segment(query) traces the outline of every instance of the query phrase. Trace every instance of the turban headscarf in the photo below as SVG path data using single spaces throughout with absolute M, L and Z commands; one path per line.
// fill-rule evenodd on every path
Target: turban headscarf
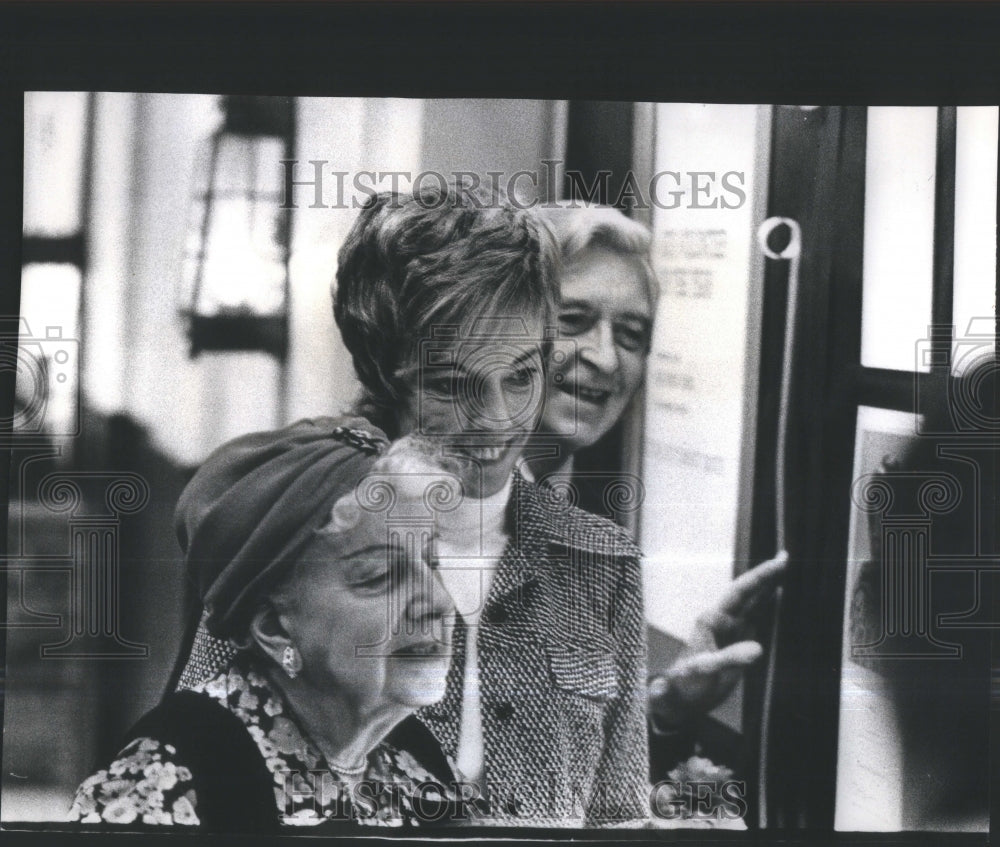
M 361 418 L 305 419 L 278 431 L 255 433 L 235 439 L 212 453 L 182 493 L 174 521 L 188 571 L 195 582 L 205 609 L 204 623 L 212 635 L 223 638 L 241 634 L 261 597 L 280 582 L 316 531 L 329 523 L 332 506 L 362 480 L 388 442 L 383 433 Z

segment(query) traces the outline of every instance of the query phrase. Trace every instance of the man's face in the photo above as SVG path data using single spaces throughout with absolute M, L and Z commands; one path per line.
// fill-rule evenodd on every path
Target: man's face
M 400 417 L 401 435 L 416 432 L 440 439 L 447 454 L 459 458 L 468 470 L 463 481 L 470 496 L 482 498 L 497 493 L 506 484 L 529 436 L 535 430 L 544 402 L 544 376 L 542 352 L 543 324 L 540 316 L 519 315 L 497 319 L 475 319 L 439 332 L 422 343 L 416 360 L 401 374 L 409 390 L 409 399 Z

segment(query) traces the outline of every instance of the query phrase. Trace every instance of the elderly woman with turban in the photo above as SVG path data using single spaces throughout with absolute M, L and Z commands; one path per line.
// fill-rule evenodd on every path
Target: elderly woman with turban
M 451 767 L 431 740 L 421 746 L 421 725 L 408 716 L 442 697 L 449 662 L 452 606 L 428 559 L 433 519 L 425 493 L 431 485 L 446 500 L 460 497 L 458 482 L 442 461 L 405 438 L 390 449 L 382 433 L 360 419 L 307 419 L 280 431 L 247 435 L 216 450 L 185 489 L 177 509 L 177 528 L 188 568 L 205 605 L 207 630 L 229 647 L 225 661 L 194 687 L 171 693 L 133 728 L 118 758 L 81 784 L 70 816 L 85 823 L 189 824 L 217 830 L 274 829 L 280 824 L 318 823 L 329 819 L 386 823 L 415 822 L 436 800 L 446 804 Z M 409 532 L 390 534 L 389 509 L 409 515 Z M 388 736 L 403 725 L 409 750 L 400 750 Z M 424 519 L 423 531 L 414 530 L 413 516 Z M 411 791 L 422 785 L 418 806 Z

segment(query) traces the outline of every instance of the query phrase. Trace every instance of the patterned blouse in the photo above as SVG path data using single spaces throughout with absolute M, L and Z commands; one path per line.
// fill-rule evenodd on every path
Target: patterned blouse
M 282 697 L 252 665 L 237 658 L 229 668 L 191 689 L 222 705 L 244 725 L 273 778 L 276 817 L 285 825 L 313 825 L 332 820 L 391 826 L 421 823 L 414 811 L 414 793 L 420 794 L 420 802 L 446 800 L 447 789 L 409 754 L 384 742 L 370 754 L 362 783 L 352 788 L 328 764 L 289 713 Z M 197 826 L 201 823 L 192 771 L 179 759 L 176 747 L 155 738 L 139 737 L 130 742 L 107 768 L 98 771 L 80 784 L 68 820 L 90 823 L 173 825 Z

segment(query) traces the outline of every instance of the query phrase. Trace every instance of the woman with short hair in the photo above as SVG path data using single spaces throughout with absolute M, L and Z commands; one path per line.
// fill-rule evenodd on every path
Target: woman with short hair
M 546 401 L 534 442 L 558 449 L 538 452 L 528 460 L 532 473 L 540 479 L 556 471 L 561 479 L 572 473 L 574 453 L 597 443 L 622 418 L 644 380 L 659 289 L 658 281 L 649 259 L 651 238 L 648 228 L 613 208 L 568 202 L 542 206 L 540 212 L 555 234 L 560 251 L 558 326 L 561 338 L 567 340 L 563 357 L 551 367 Z

